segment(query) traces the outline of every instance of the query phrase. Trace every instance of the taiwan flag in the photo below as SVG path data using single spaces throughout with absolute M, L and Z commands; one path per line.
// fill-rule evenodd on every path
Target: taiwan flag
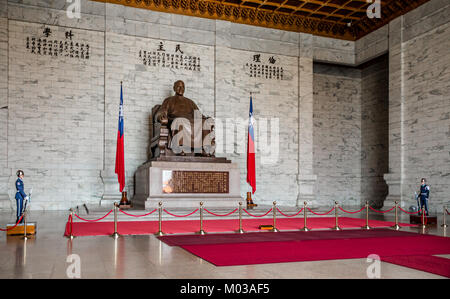
M 255 142 L 254 135 L 254 123 L 252 103 L 252 97 L 250 94 L 250 101 L 249 118 L 248 133 L 247 156 L 247 182 L 252 188 L 252 192 L 253 194 L 256 190 L 256 181 L 255 160 L 255 147 L 254 140 Z
M 117 140 L 116 155 L 115 172 L 118 176 L 118 180 L 120 188 L 120 192 L 122 192 L 125 185 L 125 176 L 124 153 L 124 130 L 123 107 L 123 101 L 122 84 L 121 82 L 120 98 L 119 115 Z

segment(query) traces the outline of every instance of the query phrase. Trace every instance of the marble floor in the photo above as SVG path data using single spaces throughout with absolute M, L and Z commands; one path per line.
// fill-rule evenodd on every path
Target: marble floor
M 20 236 L 6 236 L 5 232 L 0 232 L 0 278 L 71 278 L 78 273 L 72 271 L 75 260 L 70 258 L 74 257 L 79 258 L 79 277 L 84 278 L 149 278 L 214 279 L 226 278 L 230 279 L 251 278 L 249 279 L 282 278 L 294 279 L 303 278 L 368 278 L 367 271 L 370 264 L 366 258 L 324 261 L 283 263 L 241 266 L 217 267 L 197 257 L 178 247 L 171 247 L 161 242 L 154 235 L 123 236 L 115 240 L 109 236 L 79 237 L 71 240 L 62 236 L 69 211 L 31 211 L 30 221 L 37 221 L 37 235 L 25 240 Z M 387 263 L 381 262 L 380 278 L 445 278 L 437 275 Z M 418 228 L 401 228 L 405 230 L 444 236 L 448 233 L 440 226 L 442 220 L 439 214 L 439 224 L 428 228 L 423 231 Z M 0 212 L 0 227 L 4 229 L 6 225 L 15 219 L 13 212 Z M 387 220 L 392 221 L 393 217 L 371 212 L 370 219 Z M 407 214 L 400 221 L 408 222 Z

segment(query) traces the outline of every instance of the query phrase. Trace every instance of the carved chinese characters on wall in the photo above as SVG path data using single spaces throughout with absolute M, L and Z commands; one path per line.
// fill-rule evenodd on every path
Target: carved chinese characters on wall
M 201 58 L 197 56 L 190 55 L 184 52 L 182 48 L 182 45 L 178 44 L 174 46 L 166 46 L 164 42 L 161 41 L 152 48 L 147 50 L 143 49 L 139 50 L 138 57 L 140 62 L 145 65 L 151 67 L 166 68 L 173 69 L 186 70 L 196 72 L 201 72 Z
M 245 71 L 248 76 L 252 78 L 259 78 L 273 80 L 284 80 L 284 68 L 280 64 L 279 59 L 275 55 L 255 53 L 250 57 L 250 61 L 245 64 Z
M 37 36 L 26 36 L 26 48 L 31 54 L 55 57 L 65 57 L 77 59 L 90 59 L 90 46 L 88 43 L 77 41 L 73 32 L 69 29 L 66 30 L 64 39 L 54 37 L 51 28 L 45 27 L 43 30 L 41 35 Z

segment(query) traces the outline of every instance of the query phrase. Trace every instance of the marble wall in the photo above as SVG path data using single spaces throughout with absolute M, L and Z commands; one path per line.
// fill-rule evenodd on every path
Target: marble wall
M 450 17 L 450 2 L 442 0 L 432 0 L 412 11 L 390 22 L 389 29 L 389 172 L 384 175 L 389 191 L 386 201 L 391 203 L 398 200 L 404 207 L 415 206 L 414 193 L 418 188 L 421 177 L 426 177 L 431 187 L 430 204 L 433 211 L 442 211 L 442 204 L 448 204 L 449 181 L 449 143 L 450 121 L 448 116 L 450 111 L 449 104 L 448 63 L 449 57 L 448 49 L 450 41 L 449 29 Z
M 331 206 L 335 200 L 346 205 L 359 205 L 361 189 L 361 87 L 361 71 L 356 68 L 317 63 L 314 63 L 314 111 L 313 115 L 314 127 L 313 133 L 314 163 L 314 172 L 317 176 L 315 196 Z
M 388 56 L 384 55 L 360 66 L 361 72 L 361 202 L 368 202 L 373 207 L 382 207 L 387 194 L 387 186 L 384 180 L 383 175 L 388 172 L 389 152 L 389 144 L 388 140 L 389 128 L 389 95 Z
M 252 93 L 253 111 L 256 122 L 255 124 L 257 191 L 255 197 L 257 201 L 269 204 L 274 200 L 281 204 L 288 205 L 296 202 L 298 194 L 297 178 L 298 168 L 298 57 L 262 53 L 258 56 L 264 66 L 271 67 L 273 74 L 258 76 L 257 71 L 252 74 L 250 69 L 254 62 L 254 55 L 259 53 L 225 48 L 216 51 L 216 68 L 221 71 L 217 73 L 216 94 L 216 120 L 223 123 L 224 133 L 217 139 L 223 146 L 215 149 L 241 166 L 241 195 L 251 190 L 246 182 L 247 134 L 250 92 Z M 282 77 L 277 74 L 282 71 Z
M 120 82 L 123 82 L 126 170 L 126 183 L 128 192 L 132 197 L 134 188 L 134 174 L 137 168 L 148 160 L 149 130 L 149 122 L 152 108 L 157 104 L 161 104 L 164 99 L 174 94 L 173 83 L 180 79 L 184 81 L 186 87 L 185 96 L 195 101 L 201 112 L 205 115 L 213 117 L 215 112 L 214 97 L 214 48 L 209 46 L 132 36 L 126 36 L 119 34 L 106 32 L 105 89 L 105 163 L 103 177 L 114 177 L 115 158 L 117 137 L 118 106 L 120 101 Z M 192 62 L 189 70 L 188 57 L 196 57 L 196 63 Z M 165 51 L 159 51 L 161 42 Z M 174 55 L 173 65 L 169 55 Z M 165 61 L 166 53 L 169 58 Z M 202 58 L 198 62 L 197 58 Z M 195 69 L 191 66 L 195 64 Z M 176 51 L 177 47 L 181 50 Z
M 413 193 L 417 191 L 422 177 L 426 177 L 431 189 L 430 202 L 435 210 L 441 211 L 441 205 L 449 200 L 450 188 L 450 75 L 449 67 L 450 55 L 450 23 L 439 27 L 422 36 L 407 41 L 404 45 L 403 62 L 404 87 L 403 124 L 403 181 L 402 198 L 410 204 L 414 204 Z

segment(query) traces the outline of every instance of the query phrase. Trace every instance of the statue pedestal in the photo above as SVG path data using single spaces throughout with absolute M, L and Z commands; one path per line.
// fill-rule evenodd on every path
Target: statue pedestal
M 150 161 L 140 166 L 135 173 L 135 194 L 132 202 L 134 206 L 150 209 L 157 208 L 160 201 L 163 203 L 163 207 L 190 208 L 194 208 L 199 207 L 199 204 L 202 200 L 205 208 L 220 207 L 230 207 L 237 208 L 240 201 L 244 201 L 240 195 L 240 174 L 237 164 L 231 163 L 224 158 L 181 157 L 177 156 L 173 161 L 162 160 Z

